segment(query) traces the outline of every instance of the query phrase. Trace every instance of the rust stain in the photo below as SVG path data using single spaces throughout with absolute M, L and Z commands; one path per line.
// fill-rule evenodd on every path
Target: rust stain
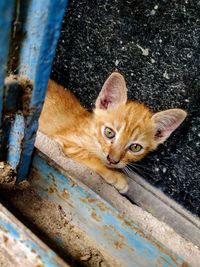
M 106 211 L 110 209 L 104 204 L 105 203 L 100 202 L 99 203 L 98 201 L 97 206 L 101 211 Z
M 87 197 L 86 200 L 87 202 L 92 203 L 96 202 L 96 200 L 89 197 Z
M 189 267 L 189 264 L 185 262 L 183 262 L 180 267 Z
M 52 179 L 53 183 L 57 182 L 56 181 L 56 180 L 53 174 L 51 173 L 50 172 L 47 176 L 51 179 Z
M 163 262 L 165 262 L 169 265 L 171 265 L 169 261 L 166 261 L 168 260 L 163 257 L 161 255 L 160 258 L 163 264 Z
M 186 262 L 185 261 L 181 264 L 177 262 L 177 260 L 174 256 L 170 255 L 168 255 L 175 264 L 180 267 L 189 267 L 189 264 Z M 168 260 L 163 257 L 161 255 L 160 258 L 162 261 L 163 263 L 163 261 L 169 264 L 170 266 L 171 264 L 167 261 Z
M 35 254 L 36 254 L 35 248 L 34 250 L 32 247 L 31 252 Z
M 9 231 L 1 225 L 0 226 L 0 230 L 4 232 L 5 233 L 9 233 Z
M 57 192 L 57 188 L 56 187 L 52 185 L 52 186 L 49 187 L 48 191 L 51 195 L 51 193 L 56 193 Z
M 79 198 L 81 202 L 86 203 L 85 199 L 83 197 L 79 197 Z
M 8 241 L 9 240 L 7 236 L 3 235 L 3 242 L 6 244 Z
M 96 202 L 96 200 L 89 197 L 84 198 L 82 197 L 78 198 L 84 203 L 92 203 Z
M 117 241 L 113 243 L 115 244 L 114 245 L 116 249 L 120 249 L 124 248 L 125 244 L 123 242 Z
M 105 228 L 105 229 L 109 231 L 111 230 L 116 234 L 114 235 L 118 236 L 118 239 L 122 240 L 126 240 L 125 236 L 124 236 L 120 233 L 118 232 L 114 226 L 110 225 L 107 225 L 103 227 Z
M 66 189 L 63 189 L 61 196 L 61 197 L 65 199 L 69 199 L 70 197 L 70 195 Z
M 91 215 L 93 219 L 94 219 L 99 222 L 100 220 L 101 222 L 101 217 L 97 215 L 95 211 L 92 211 Z
M 131 227 L 132 226 L 130 222 L 126 220 L 124 220 L 124 224 L 125 224 L 129 227 Z

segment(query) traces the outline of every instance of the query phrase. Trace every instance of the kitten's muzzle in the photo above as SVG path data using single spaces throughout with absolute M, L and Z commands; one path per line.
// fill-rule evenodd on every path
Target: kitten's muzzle
M 121 160 L 116 160 L 111 157 L 110 157 L 108 154 L 107 159 L 109 163 L 110 164 L 114 164 L 115 165 L 119 163 L 120 161 Z

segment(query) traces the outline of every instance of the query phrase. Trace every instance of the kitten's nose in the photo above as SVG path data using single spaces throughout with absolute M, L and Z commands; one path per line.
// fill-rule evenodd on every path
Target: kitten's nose
M 117 161 L 112 158 L 111 158 L 108 154 L 107 159 L 109 162 L 109 163 L 114 164 L 118 164 L 120 160 Z

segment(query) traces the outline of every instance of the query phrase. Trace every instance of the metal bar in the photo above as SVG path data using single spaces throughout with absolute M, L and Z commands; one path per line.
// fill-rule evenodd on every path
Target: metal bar
M 155 240 L 141 231 L 141 229 L 130 220 L 121 214 L 96 194 L 78 181 L 63 175 L 60 171 L 55 168 L 55 164 L 39 153 L 34 156 L 30 182 L 34 189 L 41 197 L 46 198 L 60 205 L 67 214 L 71 214 L 73 221 L 77 223 L 88 235 L 100 245 L 104 247 L 108 253 L 109 253 L 124 266 L 129 267 L 136 266 L 161 266 L 165 267 L 170 266 L 188 266 L 186 262 L 163 246 Z M 54 242 L 57 242 L 57 245 L 63 247 L 64 241 L 61 236 L 58 243 L 55 237 Z
M 26 178 L 29 168 L 34 145 L 36 131 L 38 127 L 38 118 L 41 110 L 50 73 L 55 52 L 56 46 L 60 31 L 62 20 L 67 2 L 67 0 L 32 0 L 30 1 L 23 2 L 24 14 L 24 20 L 23 31 L 25 37 L 20 47 L 20 53 L 18 59 L 19 62 L 18 71 L 20 79 L 19 83 L 22 83 L 23 77 L 26 84 L 27 78 L 33 82 L 31 89 L 29 85 L 27 92 L 25 86 L 23 94 L 26 95 L 27 103 L 26 110 L 22 110 L 24 114 L 24 129 L 17 127 L 11 133 L 13 134 L 9 138 L 10 142 L 18 144 L 20 156 L 18 154 L 14 160 L 15 155 L 12 155 L 12 150 L 9 154 L 8 161 L 13 168 L 17 171 L 17 182 L 21 181 Z M 19 135 L 23 137 L 19 143 Z M 16 122 L 12 127 L 17 126 Z
M 196 246 L 200 247 L 200 222 L 199 218 L 189 212 L 182 207 L 173 200 L 168 197 L 162 192 L 148 183 L 148 182 L 138 175 L 133 175 L 129 177 L 131 178 L 129 181 L 130 188 L 127 194 L 128 198 L 141 207 L 145 210 L 149 212 L 155 217 L 164 222 L 168 225 L 172 227 L 175 231 L 186 239 L 191 241 Z
M 12 165 L 11 165 L 14 170 L 16 170 L 20 159 L 21 149 L 21 144 L 23 140 L 25 126 L 24 119 L 23 115 L 20 113 L 18 114 L 16 114 L 15 119 L 11 128 L 9 135 L 8 144 L 9 142 L 9 148 L 7 157 L 7 161 L 10 163 L 12 163 Z M 12 137 L 16 136 L 15 137 L 15 138 Z
M 0 3 L 0 160 L 3 160 L 3 141 L 2 120 L 3 100 L 3 92 L 4 80 L 6 72 L 6 67 L 9 48 L 10 35 L 11 29 L 12 16 L 14 8 L 14 1 L 12 0 L 1 0 Z
M 40 266 L 51 267 L 65 267 L 70 266 L 63 261 L 50 249 L 41 241 L 28 229 L 0 204 L 0 240 L 1 264 L 8 266 L 17 266 L 36 267 Z M 2 257 L 3 259 L 4 262 L 2 262 Z

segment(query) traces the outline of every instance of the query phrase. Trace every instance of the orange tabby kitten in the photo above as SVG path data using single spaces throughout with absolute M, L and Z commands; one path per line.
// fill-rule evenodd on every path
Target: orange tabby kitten
M 137 161 L 144 157 L 148 152 L 154 150 L 159 144 L 163 143 L 178 126 L 182 123 L 186 116 L 186 112 L 180 109 L 170 109 L 153 114 L 146 105 L 133 101 L 127 100 L 127 91 L 125 81 L 121 74 L 114 72 L 107 79 L 96 101 L 96 106 L 93 113 L 86 111 L 71 92 L 65 89 L 50 79 L 43 109 L 39 121 L 39 130 L 50 137 L 56 140 L 61 146 L 65 154 L 86 165 L 99 174 L 110 184 L 114 185 L 122 194 L 128 190 L 128 186 L 126 176 L 119 170 L 126 166 L 131 161 Z

